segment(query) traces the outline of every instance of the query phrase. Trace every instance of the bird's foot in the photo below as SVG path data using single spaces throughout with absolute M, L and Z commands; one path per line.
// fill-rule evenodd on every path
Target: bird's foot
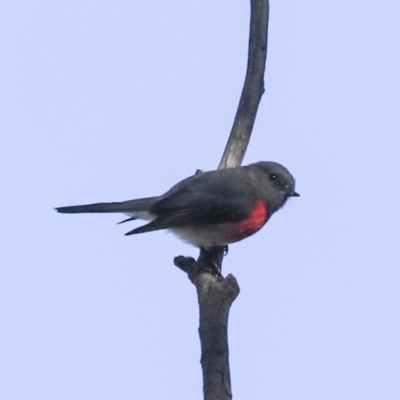
M 174 261 L 175 265 L 188 274 L 189 278 L 192 280 L 193 277 L 201 273 L 207 273 L 213 276 L 217 281 L 223 281 L 223 277 L 221 271 L 223 257 L 227 254 L 228 246 L 221 246 L 219 247 L 214 247 L 206 250 L 204 249 L 200 249 L 200 254 L 198 259 L 196 262 L 193 258 L 180 256 L 175 258 Z
M 221 246 L 219 247 L 214 247 L 210 249 L 204 250 L 206 249 L 201 249 L 199 258 L 197 262 L 202 266 L 202 268 L 214 276 L 219 280 L 223 279 L 221 272 L 222 266 L 222 262 L 223 258 L 227 253 L 227 246 Z
M 221 275 L 221 271 L 218 265 L 215 261 L 209 260 L 205 263 L 204 259 L 196 261 L 196 260 L 190 257 L 179 256 L 174 258 L 174 264 L 187 274 L 190 279 L 193 283 L 197 275 L 204 273 L 212 275 L 216 280 L 221 282 L 225 278 Z
M 202 272 L 211 274 L 214 277 L 219 281 L 221 281 L 224 279 L 221 273 L 221 270 L 216 261 L 210 260 L 206 263 L 201 262 L 199 265 L 198 273 Z

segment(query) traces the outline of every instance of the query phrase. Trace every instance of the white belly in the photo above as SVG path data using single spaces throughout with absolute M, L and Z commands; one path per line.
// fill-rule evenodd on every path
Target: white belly
M 220 224 L 216 225 L 207 225 L 187 227 L 169 229 L 182 240 L 189 243 L 206 250 L 212 247 L 219 246 L 223 246 L 227 245 L 233 241 L 230 240 L 231 224 Z
M 152 214 L 146 211 L 137 211 L 139 212 L 130 213 L 126 213 L 126 215 L 135 217 L 136 218 L 142 220 L 151 221 L 155 219 L 155 218 L 154 214 Z

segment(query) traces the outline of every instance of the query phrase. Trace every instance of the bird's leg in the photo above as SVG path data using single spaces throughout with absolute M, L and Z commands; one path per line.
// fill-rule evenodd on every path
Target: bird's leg
M 212 275 L 216 276 L 219 280 L 223 279 L 222 274 L 221 276 L 222 262 L 223 258 L 226 253 L 226 246 L 221 246 L 219 247 L 215 247 L 205 250 L 206 249 L 201 249 L 199 258 L 197 262 L 205 269 L 209 271 Z
M 189 277 L 193 282 L 194 276 L 202 272 L 209 273 L 219 281 L 222 282 L 224 278 L 221 273 L 222 263 L 223 257 L 227 254 L 228 246 L 221 246 L 217 247 L 213 247 L 208 249 L 201 248 L 199 257 L 197 261 L 190 257 L 186 257 L 180 256 L 175 258 L 174 261 L 175 265 L 188 274 Z

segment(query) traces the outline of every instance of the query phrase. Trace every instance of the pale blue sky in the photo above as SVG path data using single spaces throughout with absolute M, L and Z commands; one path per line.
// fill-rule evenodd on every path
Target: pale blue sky
M 126 238 L 122 235 L 135 225 L 115 226 L 122 215 L 58 215 L 52 207 L 102 201 L 116 201 L 159 194 L 197 169 L 214 169 L 219 163 L 233 120 L 245 73 L 249 16 L 249 1 L 56 1 L 1 1 L 0 6 L 0 143 L 1 215 L 2 227 L 0 259 L 0 400 L 49 400 L 202 399 L 200 353 L 197 334 L 198 314 L 195 290 L 171 261 L 176 254 L 197 255 L 197 250 L 162 232 Z M 400 220 L 399 216 L 400 126 L 400 3 L 396 1 L 324 1 L 272 0 L 265 93 L 244 163 L 265 160 L 281 161 L 295 175 L 301 198 L 291 200 L 256 236 L 232 246 L 223 268 L 237 277 L 242 292 L 232 307 L 229 332 L 234 399 L 265 400 L 396 400 L 400 398 Z

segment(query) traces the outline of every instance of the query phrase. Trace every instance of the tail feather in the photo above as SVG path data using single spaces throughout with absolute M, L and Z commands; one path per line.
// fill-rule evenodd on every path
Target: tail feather
M 117 223 L 117 225 L 128 222 L 133 221 L 137 219 L 135 216 L 133 216 Z
M 135 234 L 143 233 L 163 229 L 166 227 L 161 225 L 160 225 L 158 220 L 156 219 L 146 224 L 136 228 L 126 233 L 125 236 L 129 236 Z
M 126 213 L 144 211 L 148 211 L 153 205 L 157 201 L 158 197 L 152 197 L 148 198 L 137 199 L 123 202 L 104 203 L 100 203 L 85 205 L 70 206 L 64 207 L 59 207 L 55 210 L 62 213 L 117 213 L 115 212 Z

